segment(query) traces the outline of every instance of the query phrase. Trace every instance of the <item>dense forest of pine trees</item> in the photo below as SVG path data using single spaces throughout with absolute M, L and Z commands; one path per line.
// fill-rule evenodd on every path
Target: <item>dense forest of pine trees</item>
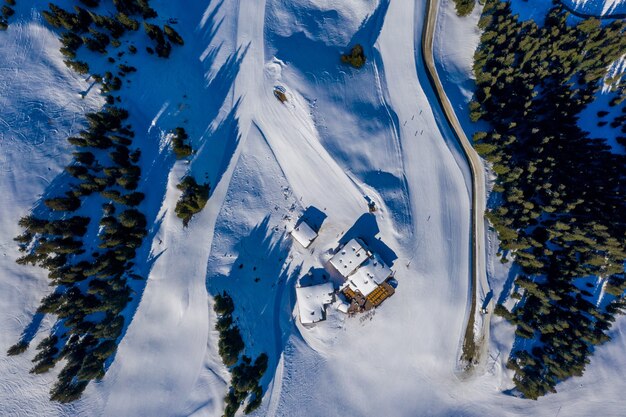
M 474 100 L 470 105 L 472 121 L 485 120 L 491 129 L 475 133 L 475 148 L 491 165 L 498 178 L 493 191 L 500 194 L 498 206 L 488 210 L 487 217 L 498 232 L 503 249 L 512 251 L 522 272 L 516 279 L 513 298 L 519 299 L 511 312 L 499 304 L 495 311 L 517 326 L 516 335 L 531 342 L 515 344 L 507 365 L 515 372 L 514 385 L 525 397 L 535 399 L 555 390 L 556 383 L 582 374 L 595 346 L 609 340 L 608 332 L 615 317 L 626 309 L 624 263 L 626 256 L 626 175 L 624 155 L 613 153 L 604 140 L 593 138 L 577 126 L 579 114 L 592 100 L 603 82 L 608 66 L 626 52 L 626 21 L 618 20 L 603 25 L 596 19 L 577 19 L 575 24 L 567 24 L 568 14 L 559 5 L 552 7 L 541 26 L 532 20 L 522 21 L 512 14 L 509 1 L 487 0 L 479 25 L 483 32 L 480 45 L 475 54 L 474 70 L 477 86 Z M 623 107 L 625 79 L 617 77 L 610 81 L 614 90 L 611 105 Z M 596 284 L 589 276 L 599 277 L 604 284 L 605 296 L 602 303 L 593 303 Z
M 115 353 L 125 324 L 123 312 L 132 297 L 129 279 L 143 279 L 134 272 L 136 252 L 147 233 L 147 219 L 137 208 L 145 197 L 138 189 L 141 177 L 139 162 L 141 150 L 133 147 L 134 132 L 127 122 L 129 113 L 118 106 L 122 98 L 111 95 L 122 88 L 124 77 L 138 69 L 120 63 L 113 72 L 90 75 L 99 83 L 107 104 L 99 112 L 86 114 L 88 126 L 77 135 L 67 139 L 76 149 L 73 162 L 65 170 L 71 179 L 62 195 L 43 200 L 48 212 L 39 216 L 29 215 L 19 220 L 24 232 L 15 238 L 24 254 L 17 262 L 46 268 L 54 291 L 42 299 L 37 313 L 57 315 L 59 321 L 50 334 L 38 344 L 32 373 L 44 373 L 65 359 L 57 382 L 51 391 L 51 400 L 68 403 L 79 398 L 90 380 L 103 378 L 107 364 Z M 79 73 L 89 73 L 89 64 L 76 59 L 79 48 L 83 46 L 106 57 L 109 48 L 117 48 L 126 30 L 139 30 L 139 19 L 155 18 L 156 13 L 145 0 L 112 0 L 118 14 L 101 15 L 76 5 L 72 13 L 52 4 L 42 14 L 49 24 L 60 30 L 61 52 L 67 59 L 64 63 Z M 168 25 L 163 29 L 143 21 L 147 36 L 154 40 L 158 56 L 168 57 L 172 43 L 183 45 L 182 38 Z M 87 204 L 101 204 L 102 208 L 97 227 L 88 235 L 89 225 L 94 219 L 77 214 Z M 20 354 L 28 348 L 28 340 L 21 340 L 9 349 L 8 355 Z M 100 7 L 100 0 L 80 0 L 89 9 Z M 87 243 L 97 248 L 87 250 Z M 107 62 L 114 63 L 115 59 L 108 57 Z
M 230 296 L 226 292 L 218 294 L 214 297 L 214 310 L 218 317 L 216 328 L 220 334 L 218 346 L 220 355 L 224 364 L 231 369 L 231 385 L 225 400 L 226 405 L 223 417 L 234 417 L 241 405 L 247 400 L 243 413 L 248 414 L 257 409 L 261 405 L 263 391 L 259 383 L 268 366 L 268 356 L 264 353 L 260 354 L 253 363 L 251 358 L 244 355 L 239 358 L 245 347 L 239 328 L 233 322 L 234 303 Z

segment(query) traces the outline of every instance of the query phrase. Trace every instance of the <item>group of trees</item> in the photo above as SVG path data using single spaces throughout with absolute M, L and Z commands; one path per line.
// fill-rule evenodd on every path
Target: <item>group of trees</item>
M 99 0 L 80 0 L 89 10 L 79 6 L 74 6 L 74 12 L 68 11 L 51 3 L 49 5 L 49 11 L 43 11 L 42 15 L 51 26 L 67 31 L 61 35 L 62 46 L 61 51 L 67 58 L 66 65 L 82 74 L 90 73 L 88 63 L 76 59 L 78 49 L 83 45 L 91 51 L 106 55 L 109 45 L 118 48 L 121 44 L 120 38 L 128 31 L 136 31 L 140 28 L 139 18 L 143 19 L 144 29 L 149 38 L 154 41 L 156 51 L 159 57 L 168 57 L 172 47 L 171 43 L 183 46 L 184 40 L 171 26 L 165 25 L 163 29 L 155 24 L 149 23 L 145 20 L 157 17 L 157 13 L 150 7 L 147 0 L 117 0 L 113 1 L 117 11 L 115 15 L 101 15 L 92 10 L 99 6 Z M 128 52 L 135 53 L 137 49 L 131 45 Z M 153 48 L 147 47 L 148 53 L 155 53 Z M 108 62 L 115 62 L 114 57 L 109 57 Z
M 177 158 L 178 159 L 182 159 L 187 157 L 191 155 L 193 151 L 192 147 L 188 144 L 187 140 L 189 137 L 184 128 L 178 126 L 172 133 L 171 139 L 172 147 Z
M 183 46 L 184 42 L 181 36 L 169 25 L 164 25 L 163 29 L 156 25 L 144 22 L 144 29 L 149 38 L 154 41 L 155 45 L 154 50 L 151 48 L 147 49 L 149 53 L 153 53 L 155 50 L 159 57 L 168 58 L 171 52 L 172 43 Z
M 15 14 L 15 10 L 13 8 L 16 4 L 15 0 L 4 0 L 4 5 L 0 9 L 0 31 L 8 29 L 8 19 Z
M 68 140 L 80 149 L 74 153 L 74 161 L 65 171 L 74 178 L 64 196 L 46 199 L 43 203 L 51 210 L 45 217 L 27 216 L 19 220 L 24 232 L 15 238 L 24 254 L 17 262 L 47 268 L 51 286 L 57 287 L 54 292 L 43 298 L 38 309 L 39 313 L 56 315 L 62 324 L 59 331 L 50 335 L 39 344 L 32 373 L 45 373 L 63 358 L 66 362 L 51 392 L 51 400 L 69 402 L 78 398 L 90 380 L 102 378 L 105 371 L 105 361 L 115 353 L 118 339 L 123 329 L 124 319 L 121 313 L 131 299 L 131 289 L 126 280 L 141 278 L 132 273 L 136 251 L 146 234 L 146 218 L 136 207 L 144 197 L 137 189 L 141 173 L 138 163 L 140 151 L 129 149 L 134 133 L 122 123 L 128 116 L 127 111 L 114 107 L 106 107 L 100 112 L 87 114 L 88 128 Z M 83 239 L 92 220 L 88 217 L 73 214 L 81 207 L 84 200 L 92 195 L 104 200 L 99 228 L 88 240 L 99 242 L 96 251 L 88 253 Z M 23 341 L 10 348 L 8 354 L 19 354 L 28 347 Z
M 358 69 L 364 66 L 366 62 L 366 57 L 362 45 L 358 44 L 352 47 L 349 53 L 341 55 L 341 61 L 354 67 Z
M 141 180 L 140 149 L 132 147 L 134 134 L 128 122 L 129 112 L 115 105 L 121 101 L 110 94 L 123 88 L 121 78 L 137 69 L 121 63 L 115 75 L 108 71 L 103 75 L 91 74 L 94 80 L 99 83 L 107 104 L 98 112 L 86 114 L 87 128 L 67 140 L 76 147 L 73 163 L 64 169 L 70 178 L 63 194 L 43 200 L 46 210 L 39 216 L 30 215 L 19 220 L 24 232 L 15 239 L 24 255 L 16 261 L 21 264 L 31 264 L 47 269 L 53 292 L 41 300 L 38 313 L 57 315 L 60 324 L 37 347 L 32 373 L 45 373 L 61 360 L 65 360 L 57 382 L 51 390 L 51 400 L 69 402 L 78 399 L 90 380 L 103 378 L 107 362 L 115 353 L 125 322 L 122 313 L 133 296 L 129 279 L 143 279 L 134 272 L 136 253 L 147 233 L 147 220 L 137 208 L 145 197 L 138 189 Z M 113 0 L 118 15 L 100 15 L 76 5 L 71 13 L 51 3 L 43 16 L 52 26 L 64 30 L 60 35 L 62 53 L 68 58 L 66 64 L 80 73 L 89 73 L 89 64 L 76 60 L 77 50 L 83 45 L 95 52 L 106 53 L 107 45 L 120 46 L 119 38 L 128 30 L 139 30 L 138 17 L 145 19 L 157 16 L 146 0 Z M 8 355 L 20 354 L 28 348 L 28 340 L 21 340 L 9 349 Z M 83 214 L 94 214 L 92 207 L 103 205 L 97 227 L 90 227 L 93 219 Z M 99 0 L 80 0 L 85 7 L 94 8 L 99 6 Z M 85 204 L 91 208 L 80 211 Z
M 193 216 L 204 208 L 208 200 L 211 186 L 207 183 L 203 184 L 198 184 L 194 178 L 188 175 L 184 177 L 180 184 L 176 187 L 183 192 L 175 207 L 175 212 L 179 218 L 183 220 L 183 225 L 186 227 Z M 172 147 L 177 159 L 182 159 L 188 157 L 193 153 L 193 149 L 188 142 L 189 136 L 183 127 L 177 127 L 171 134 L 171 141 Z
M 474 10 L 475 4 L 475 0 L 454 0 L 455 4 L 455 8 L 458 15 L 463 17 L 468 15 Z
M 554 390 L 557 383 L 571 376 L 581 375 L 595 346 L 608 340 L 608 331 L 616 315 L 624 311 L 626 240 L 626 182 L 623 155 L 612 153 L 605 140 L 593 139 L 577 125 L 579 114 L 594 98 L 606 74 L 606 68 L 626 51 L 626 21 L 615 21 L 602 26 L 596 18 L 584 19 L 574 25 L 567 24 L 568 13 L 557 5 L 549 11 L 542 27 L 531 20 L 521 22 L 511 11 L 510 3 L 497 0 L 487 0 L 479 25 L 484 31 L 475 55 L 474 70 L 477 86 L 474 100 L 470 105 L 472 119 L 487 121 L 491 129 L 474 134 L 475 148 L 491 165 L 498 178 L 494 191 L 501 194 L 499 205 L 487 212 L 487 217 L 498 232 L 503 249 L 512 251 L 523 273 L 515 281 L 517 289 L 512 296 L 519 300 L 512 312 L 499 305 L 496 311 L 517 326 L 516 335 L 536 342 L 519 344 L 510 355 L 508 366 L 515 371 L 514 384 L 524 396 L 534 399 Z M 587 288 L 594 286 L 584 277 L 597 276 L 606 281 L 607 302 L 596 304 Z M 613 102 L 617 105 L 623 98 L 624 90 L 617 88 Z
M 218 344 L 219 352 L 223 362 L 231 370 L 231 385 L 225 400 L 226 405 L 223 417 L 233 417 L 244 402 L 248 400 L 244 410 L 244 414 L 249 414 L 261 405 L 263 391 L 259 383 L 268 366 L 268 356 L 264 353 L 260 354 L 253 363 L 250 357 L 243 355 L 240 361 L 240 356 L 245 347 L 239 328 L 234 324 L 232 315 L 234 311 L 234 304 L 232 298 L 226 292 L 218 294 L 214 297 L 214 310 L 218 317 L 216 328 L 220 335 Z
M 175 207 L 175 211 L 178 217 L 182 219 L 184 226 L 187 226 L 192 217 L 203 209 L 207 202 L 209 197 L 210 187 L 209 183 L 202 184 L 198 184 L 192 176 L 185 176 L 181 183 L 177 185 L 177 188 L 183 192 Z
M 137 208 L 145 197 L 138 189 L 141 180 L 140 149 L 132 148 L 134 133 L 127 121 L 129 113 L 118 106 L 122 98 L 111 95 L 122 88 L 122 78 L 138 69 L 125 64 L 118 64 L 116 71 L 90 75 L 100 86 L 107 103 L 100 112 L 86 114 L 87 128 L 67 139 L 76 149 L 73 162 L 65 170 L 70 179 L 65 190 L 43 201 L 43 211 L 36 216 L 31 214 L 19 220 L 24 233 L 15 238 L 23 255 L 16 261 L 20 264 L 30 264 L 47 269 L 53 292 L 41 300 L 38 313 L 55 315 L 60 323 L 37 346 L 32 373 L 45 373 L 63 359 L 64 366 L 50 392 L 52 400 L 66 403 L 78 399 L 90 381 L 102 378 L 115 352 L 125 324 L 123 312 L 132 297 L 129 279 L 143 279 L 134 272 L 136 253 L 147 233 L 147 220 Z M 146 0 L 112 0 L 118 14 L 97 14 L 92 10 L 100 6 L 100 0 L 79 0 L 87 9 L 76 5 L 70 12 L 52 4 L 42 14 L 49 24 L 60 30 L 61 52 L 66 58 L 66 65 L 81 74 L 90 74 L 89 63 L 76 59 L 82 45 L 92 51 L 106 56 L 109 46 L 119 47 L 126 31 L 137 31 L 142 18 L 146 34 L 155 42 L 158 55 L 167 57 L 172 44 L 184 45 L 183 38 L 170 26 L 164 24 L 163 29 L 144 21 L 157 16 Z M 207 203 L 209 184 L 198 185 L 192 177 L 186 177 L 180 185 L 183 194 L 175 209 L 185 224 Z M 237 368 L 238 381 L 236 390 L 238 397 L 248 387 L 260 396 L 256 383 L 249 386 L 249 380 L 264 372 L 267 362 L 261 357 L 252 366 L 249 360 Z M 225 349 L 231 350 L 235 356 L 231 365 L 235 365 L 244 346 L 237 328 L 229 330 Z M 192 154 L 184 129 L 180 128 L 175 131 L 174 149 L 179 158 Z M 19 355 L 28 349 L 30 341 L 23 339 L 8 349 L 8 355 Z M 97 225 L 90 227 L 94 219 L 84 215 L 93 213 L 94 204 L 103 206 Z M 261 399 L 254 397 L 248 407 L 257 407 Z M 129 52 L 136 53 L 137 49 L 130 45 Z M 108 57 L 108 62 L 115 63 L 114 57 Z M 4 0 L 11 6 L 14 0 Z

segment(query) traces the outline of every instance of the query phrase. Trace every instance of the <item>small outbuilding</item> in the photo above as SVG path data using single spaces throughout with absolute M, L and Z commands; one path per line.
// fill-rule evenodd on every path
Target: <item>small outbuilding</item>
M 298 241 L 303 247 L 307 248 L 317 236 L 317 233 L 303 220 L 301 220 L 292 231 L 291 234 L 297 242 Z
M 296 287 L 296 294 L 298 305 L 298 309 L 301 323 L 305 324 L 312 324 L 324 320 L 326 315 L 326 306 L 333 302 L 334 292 L 333 283 L 327 282 L 326 283 L 305 287 Z

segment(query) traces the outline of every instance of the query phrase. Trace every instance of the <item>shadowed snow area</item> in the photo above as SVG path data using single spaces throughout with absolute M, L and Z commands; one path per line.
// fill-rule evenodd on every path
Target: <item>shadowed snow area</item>
M 142 148 L 142 170 L 148 197 L 142 207 L 150 224 L 149 237 L 138 253 L 138 269 L 146 278 L 126 312 L 128 327 L 103 381 L 91 383 L 80 400 L 66 407 L 48 401 L 48 392 L 59 370 L 35 376 L 28 373 L 35 350 L 13 357 L 0 356 L 0 416 L 221 417 L 230 377 L 218 354 L 212 296 L 227 290 L 236 305 L 233 317 L 246 343 L 245 354 L 253 358 L 267 352 L 270 366 L 261 381 L 264 392 L 263 405 L 251 415 L 275 417 L 364 416 L 626 416 L 624 371 L 626 367 L 626 322 L 622 316 L 615 324 L 611 342 L 598 348 L 584 376 L 558 385 L 559 393 L 533 402 L 502 393 L 513 386 L 505 364 L 514 339 L 513 327 L 494 317 L 486 370 L 470 379 L 460 380 L 458 362 L 469 307 L 470 171 L 425 78 L 420 45 L 426 2 L 422 0 L 198 0 L 185 2 L 151 1 L 160 14 L 177 20 L 175 27 L 186 41 L 167 61 L 134 62 L 139 70 L 123 100 Z M 65 69 L 55 36 L 38 23 L 39 2 L 18 0 L 21 9 L 0 42 L 0 280 L 0 352 L 4 352 L 24 334 L 33 338 L 33 348 L 55 321 L 33 316 L 40 299 L 49 291 L 44 271 L 15 264 L 18 253 L 12 238 L 20 233 L 16 222 L 62 179 L 61 172 L 72 154 L 65 138 L 81 126 L 84 113 L 103 104 L 94 88 L 83 100 L 78 93 L 89 90 L 89 83 Z M 310 270 L 316 280 L 340 242 L 359 235 L 395 270 L 396 293 L 373 312 L 349 318 L 330 306 L 326 321 L 304 328 L 297 318 L 295 285 Z M 466 108 L 472 92 L 471 59 L 479 35 L 475 26 L 480 10 L 463 19 L 456 17 L 452 0 L 441 0 L 435 36 L 435 59 L 443 84 L 465 129 L 471 130 Z M 208 205 L 184 228 L 173 211 L 181 192 L 175 186 L 187 172 L 212 185 Z M 497 237 L 488 235 L 488 275 L 497 300 L 515 274 L 497 261 Z M 196 152 L 188 162 L 174 160 L 165 132 L 183 125 Z M 319 234 L 307 249 L 292 241 L 289 232 L 303 212 Z M 339 57 L 356 43 L 362 44 L 368 62 L 359 70 L 341 64 Z M 285 90 L 285 104 L 273 95 L 277 86 Z M 370 199 L 378 209 L 368 214 Z

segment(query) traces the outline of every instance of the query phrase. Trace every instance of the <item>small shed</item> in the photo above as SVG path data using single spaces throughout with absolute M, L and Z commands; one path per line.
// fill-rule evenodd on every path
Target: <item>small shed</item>
M 296 287 L 296 292 L 299 314 L 301 323 L 306 324 L 312 324 L 324 320 L 325 316 L 326 306 L 333 301 L 334 288 L 332 283 L 326 281 L 326 283 L 305 287 Z
M 307 248 L 317 236 L 317 233 L 302 219 L 291 232 L 291 234 L 297 242 L 298 241 L 303 247 Z

